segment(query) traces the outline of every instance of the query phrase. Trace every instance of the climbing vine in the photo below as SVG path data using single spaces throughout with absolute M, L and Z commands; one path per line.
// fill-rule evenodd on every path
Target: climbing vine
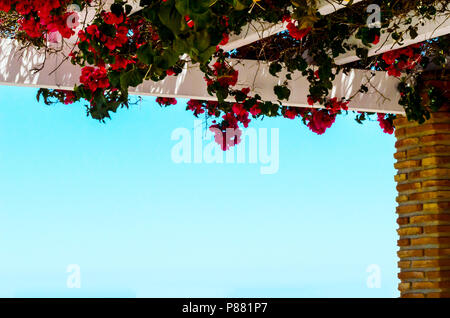
M 94 118 L 102 121 L 119 108 L 129 106 L 129 89 L 148 81 L 158 82 L 169 76 L 179 76 L 188 65 L 198 64 L 203 73 L 208 92 L 216 101 L 190 100 L 186 108 L 196 116 L 204 115 L 211 119 L 210 129 L 215 133 L 217 141 L 224 151 L 239 142 L 239 133 L 229 138 L 222 136 L 229 129 L 247 128 L 252 119 L 281 116 L 291 119 L 299 118 L 313 133 L 322 134 L 335 122 L 337 115 L 350 112 L 348 106 L 352 97 L 346 99 L 330 98 L 333 81 L 339 73 L 356 67 L 368 71 L 382 70 L 399 79 L 400 103 L 410 120 L 422 122 L 429 117 L 429 112 L 438 110 L 444 102 L 443 93 L 436 88 L 426 90 L 426 104 L 420 84 L 420 74 L 432 65 L 442 70 L 448 69 L 449 38 L 445 36 L 374 56 L 369 56 L 369 49 L 380 44 L 380 39 L 388 37 L 401 44 L 407 36 L 415 40 L 419 24 L 431 22 L 438 14 L 450 14 L 448 1 L 426 0 L 372 0 L 372 4 L 380 8 L 380 21 L 374 26 L 368 25 L 365 2 L 350 3 L 342 10 L 326 15 L 320 13 L 318 0 L 141 0 L 138 11 L 125 1 L 117 0 L 106 6 L 104 1 L 86 0 L 7 0 L 0 3 L 0 34 L 44 49 L 51 35 L 57 32 L 63 39 L 78 38 L 68 57 L 72 63 L 82 68 L 79 84 L 71 91 L 41 89 L 37 95 L 47 104 L 61 102 L 68 105 L 81 100 L 87 100 L 87 113 Z M 279 78 L 279 84 L 272 88 L 278 103 L 264 100 L 249 87 L 238 89 L 239 73 L 230 62 L 230 58 L 262 60 L 270 63 L 269 71 L 272 76 Z M 286 31 L 230 52 L 226 52 L 221 48 L 229 42 L 230 35 L 245 32 L 244 25 L 256 22 L 285 23 Z M 288 103 L 291 93 L 293 78 L 296 73 L 302 74 L 309 82 L 308 108 L 285 107 L 282 103 Z M 67 24 L 68 19 L 72 19 L 74 4 L 81 10 L 91 7 L 96 9 L 95 17 L 76 34 L 74 30 L 78 23 Z M 385 133 L 393 133 L 393 114 L 356 113 L 355 119 L 360 123 L 374 115 Z M 338 56 L 355 51 L 359 60 L 343 66 L 336 63 Z M 177 100 L 159 97 L 156 102 L 165 107 L 175 105 Z M 358 93 L 368 93 L 368 85 L 362 85 Z M 15 17 L 18 22 L 13 24 L 8 17 Z M 336 0 L 336 4 L 344 4 L 348 2 Z M 359 44 L 349 41 L 353 36 Z M 411 13 L 418 18 L 412 20 Z

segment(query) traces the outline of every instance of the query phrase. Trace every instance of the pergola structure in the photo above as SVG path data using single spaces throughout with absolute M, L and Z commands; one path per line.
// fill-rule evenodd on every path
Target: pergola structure
M 450 79 L 430 77 L 425 79 L 426 85 L 440 87 L 446 92 L 447 106 L 432 115 L 431 119 L 421 125 L 415 122 L 409 122 L 404 116 L 404 108 L 397 103 L 400 97 L 397 87 L 399 80 L 380 71 L 372 71 L 375 75 L 369 78 L 366 70 L 352 69 L 348 74 L 340 72 L 334 81 L 330 97 L 348 97 L 356 95 L 349 104 L 349 110 L 384 113 L 392 113 L 400 115 L 396 121 L 396 167 L 398 174 L 394 177 L 398 185 L 397 209 L 399 229 L 398 252 L 401 283 L 399 289 L 403 297 L 450 297 L 450 115 L 448 103 Z M 51 55 L 30 47 L 22 51 L 18 41 L 10 39 L 0 39 L 0 84 L 8 85 L 71 90 L 79 80 L 80 68 L 71 64 L 66 57 L 74 42 L 68 41 L 60 53 Z M 202 73 L 197 65 L 187 64 L 182 73 L 175 77 L 168 77 L 159 82 L 147 81 L 135 88 L 130 88 L 130 94 L 205 100 L 215 100 L 208 94 Z M 265 100 L 277 102 L 273 89 L 279 80 L 270 74 L 268 62 L 239 59 L 235 63 L 240 75 L 237 88 L 250 87 Z M 418 36 L 413 39 L 407 36 L 400 44 L 393 40 L 386 34 L 382 34 L 379 43 L 369 50 L 369 56 L 375 55 L 445 35 L 450 33 L 450 17 L 442 14 L 433 21 L 419 26 Z M 223 50 L 233 50 L 278 33 L 286 29 L 286 24 L 269 24 L 256 21 L 244 28 L 240 35 L 231 35 L 229 42 L 223 46 Z M 291 85 L 295 89 L 284 106 L 311 107 L 307 100 L 309 82 L 299 73 L 295 73 Z M 329 0 L 322 0 L 319 9 L 321 15 L 331 14 L 345 6 Z M 358 60 L 356 53 L 346 53 L 336 58 L 337 64 L 343 65 Z M 369 93 L 357 94 L 362 84 L 369 84 Z M 139 0 L 128 0 L 135 11 L 139 10 Z M 350 42 L 357 44 L 359 40 L 351 37 Z M 364 1 L 354 0 L 353 4 Z M 33 72 L 37 67 L 41 71 Z

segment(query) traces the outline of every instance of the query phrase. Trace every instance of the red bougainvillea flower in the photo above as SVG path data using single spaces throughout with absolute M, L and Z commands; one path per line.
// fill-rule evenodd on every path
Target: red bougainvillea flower
M 97 25 L 93 24 L 91 25 L 89 25 L 86 29 L 86 33 L 87 33 L 98 38 L 100 38 L 101 34 Z
M 243 124 L 245 128 L 247 128 L 250 121 L 249 117 L 248 119 L 249 112 L 245 109 L 243 105 L 238 103 L 234 103 L 232 107 L 232 110 L 238 121 L 242 123 Z
M 259 115 L 262 111 L 259 104 L 256 104 L 250 108 L 250 114 L 254 116 L 255 116 Z
M 187 15 L 185 17 L 185 21 L 186 21 L 189 28 L 193 28 L 195 25 L 194 21 Z
M 55 90 L 56 92 L 61 93 L 64 95 L 63 101 L 65 105 L 68 105 L 74 103 L 75 99 L 76 101 L 76 96 L 74 92 L 69 90 Z
M 297 110 L 293 107 L 287 107 L 287 108 L 284 113 L 284 117 L 290 119 L 294 119 L 296 118 L 298 114 Z
M 400 77 L 401 75 L 401 71 L 394 66 L 396 65 L 391 65 L 386 69 L 389 76 L 391 76 Z
M 222 46 L 227 44 L 229 40 L 229 35 L 227 33 L 223 33 L 223 38 L 221 42 L 218 44 Z
M 381 128 L 382 128 L 385 133 L 391 134 L 394 132 L 394 128 L 393 124 L 391 120 L 385 118 L 385 114 L 379 113 L 377 113 L 377 119 Z
M 286 22 L 291 22 L 292 20 L 290 15 L 285 15 L 282 17 L 282 21 L 283 23 Z
M 64 104 L 67 105 L 74 103 L 75 99 L 76 99 L 76 96 L 74 92 L 72 91 L 66 91 L 65 94 Z
M 110 12 L 103 12 L 102 15 L 102 17 L 105 22 L 106 23 L 110 25 L 119 24 L 123 23 L 124 21 L 124 16 L 122 15 L 118 17 L 114 13 Z
M 133 64 L 137 62 L 136 61 L 132 59 L 128 59 L 123 57 L 119 55 L 116 55 L 115 58 L 115 63 L 113 64 L 111 64 L 111 69 L 114 70 L 126 69 L 129 64 Z
M 375 38 L 373 42 L 371 43 L 375 45 L 379 43 L 380 39 L 380 36 L 379 35 L 375 35 Z
M 216 80 L 222 87 L 227 88 L 230 86 L 234 86 L 237 84 L 238 78 L 238 71 L 233 69 L 232 67 L 227 65 L 228 64 L 217 62 L 213 63 L 213 68 L 212 72 L 213 74 L 216 78 Z M 208 86 L 209 86 L 213 85 L 215 81 L 211 78 L 205 77 Z
M 415 67 L 421 62 L 422 58 L 421 50 L 420 49 L 422 44 L 414 44 L 407 47 L 396 50 L 386 52 L 382 56 L 382 58 L 387 65 L 386 69 L 388 73 L 388 75 L 392 76 L 401 77 L 401 70 L 409 70 Z
M 228 150 L 229 148 L 238 144 L 241 142 L 241 138 L 242 132 L 238 127 L 238 120 L 233 113 L 228 113 L 222 116 L 223 120 L 220 124 L 215 124 L 210 127 L 210 131 L 214 132 L 215 141 L 221 148 L 224 151 Z
M 177 100 L 174 98 L 170 98 L 158 97 L 157 99 L 156 97 L 156 102 L 161 106 L 166 106 L 175 105 L 177 104 Z
M 229 112 L 231 113 L 226 113 L 226 114 L 222 116 L 223 120 L 223 128 L 230 128 L 237 129 L 238 127 L 238 119 L 234 114 L 234 113 Z
M 310 130 L 320 135 L 324 133 L 326 129 L 330 128 L 335 121 L 336 115 L 334 114 L 330 114 L 328 110 L 324 109 L 313 109 L 311 112 L 311 117 L 307 125 Z
M 2 0 L 0 4 L 0 11 L 8 12 L 13 8 L 24 17 L 18 20 L 20 27 L 30 38 L 57 38 L 57 35 L 47 35 L 58 31 L 63 38 L 70 38 L 74 33 L 73 28 L 78 27 L 78 20 L 72 16 L 75 12 L 65 12 L 67 5 L 72 1 L 66 0 Z M 88 4 L 91 0 L 85 0 Z M 73 23 L 66 23 L 70 20 Z
M 40 24 L 36 22 L 34 18 L 29 18 L 31 19 L 23 19 L 19 20 L 20 28 L 27 33 L 28 36 L 32 38 L 38 38 L 42 36 L 43 30 L 43 29 Z
M 314 72 L 314 76 L 318 79 L 320 79 L 319 72 L 319 70 L 317 70 Z
M 307 97 L 307 101 L 310 106 L 312 106 L 315 102 L 315 100 L 311 97 L 313 96 L 308 95 Z
M 219 82 L 221 86 L 226 87 L 231 86 L 235 86 L 237 82 L 238 78 L 238 72 L 237 70 L 233 70 L 230 74 L 223 75 L 218 77 L 218 82 Z
M 250 88 L 242 88 L 241 91 L 243 94 L 248 95 L 250 91 Z
M 329 109 L 329 110 L 331 114 L 339 114 L 342 110 L 347 111 L 348 109 L 348 107 L 349 101 L 345 101 L 339 100 L 335 97 L 331 99 L 324 105 Z
M 290 36 L 297 40 L 301 40 L 310 32 L 312 28 L 311 27 L 302 29 L 300 29 L 296 26 L 294 22 L 290 21 L 289 22 L 287 25 L 287 29 L 289 32 Z
M 221 25 L 227 27 L 229 26 L 229 18 L 226 16 L 222 16 L 220 20 Z
M 202 102 L 197 100 L 192 100 L 192 99 L 188 101 L 187 106 L 187 110 L 190 110 L 194 112 L 194 116 L 197 117 L 198 117 L 199 114 L 203 114 L 205 111 L 204 107 Z
M 9 12 L 11 8 L 12 0 L 2 0 L 0 3 L 0 11 L 7 12 Z
M 109 87 L 109 82 L 106 69 L 104 67 L 96 68 L 87 66 L 82 69 L 82 73 L 80 77 L 80 82 L 85 86 L 92 92 L 95 92 L 98 88 L 105 89 Z
M 240 143 L 242 131 L 239 128 L 239 123 L 242 123 L 247 128 L 250 121 L 248 118 L 249 113 L 241 103 L 234 103 L 232 106 L 232 111 L 226 113 L 222 116 L 222 120 L 219 124 L 213 119 L 214 124 L 210 126 L 210 130 L 215 134 L 215 142 L 220 146 L 223 151 L 227 150 L 231 147 Z M 217 101 L 208 101 L 190 100 L 187 104 L 187 109 L 193 111 L 196 117 L 200 114 L 207 112 L 209 116 L 219 116 L 217 112 L 219 104 Z M 254 114 L 259 114 L 261 111 L 258 104 L 256 104 L 252 107 Z
M 235 129 L 230 128 L 223 131 L 219 129 L 217 124 L 210 126 L 210 132 L 211 130 L 214 134 L 215 142 L 220 146 L 223 151 L 226 151 L 232 147 L 239 144 L 241 142 L 241 138 L 242 132 L 239 128 Z

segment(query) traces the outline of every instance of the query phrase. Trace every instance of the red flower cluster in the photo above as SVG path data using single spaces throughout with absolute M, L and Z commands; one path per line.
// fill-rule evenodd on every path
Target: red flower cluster
M 379 35 L 375 35 L 375 38 L 373 42 L 371 43 L 375 45 L 379 43 L 380 39 L 380 36 Z
M 349 101 L 339 100 L 335 97 L 324 103 L 326 108 L 322 109 L 311 109 L 311 114 L 306 117 L 308 121 L 307 125 L 310 130 L 320 135 L 322 134 L 335 123 L 336 115 L 341 113 L 342 110 L 347 111 L 348 107 Z
M 192 100 L 192 99 L 188 101 L 187 105 L 187 109 L 192 111 L 194 112 L 194 116 L 198 117 L 198 115 L 204 113 L 205 111 L 203 102 L 198 100 Z
M 220 43 L 218 44 L 221 46 L 226 45 L 229 41 L 229 35 L 227 33 L 223 33 L 223 37 Z
M 76 96 L 74 92 L 72 91 L 65 91 L 64 93 L 65 95 L 64 104 L 67 105 L 74 103 L 74 102 L 76 98 Z
M 74 32 L 67 22 L 69 18 L 73 13 L 69 12 L 66 12 L 68 5 L 73 1 L 69 0 L 2 0 L 0 4 L 0 11 L 8 12 L 14 9 L 18 13 L 24 17 L 18 21 L 22 30 L 26 32 L 29 37 L 34 38 L 42 37 L 43 35 L 55 32 L 59 32 L 63 38 L 69 38 L 76 33 Z M 87 3 L 91 3 L 91 0 L 83 0 Z
M 213 74 L 215 77 L 217 81 L 222 87 L 227 88 L 230 86 L 234 86 L 237 84 L 238 76 L 238 71 L 235 70 L 231 67 L 223 63 L 222 63 L 217 62 L 213 64 Z M 213 85 L 215 81 L 214 80 L 209 78 L 205 78 L 206 81 L 208 86 Z
M 288 22 L 287 26 L 287 30 L 289 31 L 290 36 L 297 40 L 301 40 L 310 32 L 312 28 L 311 27 L 302 29 L 300 29 L 296 26 L 295 21 L 292 21 L 290 17 L 283 17 L 283 22 Z
M 249 114 L 256 116 L 261 113 L 260 105 L 257 103 L 247 110 L 243 103 L 235 103 L 231 105 L 231 110 L 223 115 L 220 123 L 213 122 L 214 124 L 210 126 L 210 130 L 215 134 L 215 141 L 220 145 L 222 150 L 227 150 L 231 147 L 240 143 L 240 137 L 242 133 L 238 126 L 240 122 L 246 129 L 250 123 Z M 220 116 L 216 112 L 219 104 L 215 101 L 208 101 L 190 100 L 187 104 L 187 109 L 193 111 L 196 117 L 200 114 L 207 112 L 209 116 Z M 243 88 L 242 93 L 247 94 L 249 90 Z
M 347 101 L 339 100 L 335 97 L 327 101 L 325 104 L 325 105 L 328 110 L 329 108 L 330 113 L 333 114 L 339 114 L 342 110 L 347 111 L 348 109 L 348 107 L 349 101 Z
M 80 82 L 93 93 L 99 88 L 104 89 L 108 88 L 110 85 L 108 78 L 106 69 L 104 67 L 96 68 L 87 66 L 82 69 L 82 73 L 80 77 Z
M 290 119 L 294 119 L 298 116 L 303 114 L 305 110 L 299 107 L 286 107 L 283 113 L 283 116 L 286 118 Z
M 79 31 L 78 35 L 80 40 L 79 45 L 82 43 L 87 43 L 88 51 L 93 54 L 96 65 L 104 67 L 105 65 L 102 55 L 104 56 L 104 52 L 100 52 L 97 48 L 102 48 L 106 47 L 110 50 L 109 57 L 106 62 L 109 62 L 112 70 L 116 70 L 126 69 L 128 65 L 136 63 L 135 57 L 130 57 L 120 53 L 120 49 L 126 45 L 132 37 L 129 36 L 129 28 L 128 19 L 125 18 L 124 15 L 118 16 L 111 12 L 102 12 L 101 16 L 105 23 L 114 27 L 116 33 L 112 36 L 102 33 L 98 25 L 96 24 L 91 24 L 84 30 Z M 138 31 L 136 35 L 133 29 L 133 36 L 140 36 Z M 133 26 L 137 27 L 134 23 Z M 72 57 L 75 58 L 76 54 Z
M 209 116 L 216 116 L 217 106 L 218 108 L 219 103 L 216 101 L 207 101 L 193 100 L 189 100 L 187 104 L 187 110 L 190 110 L 194 112 L 194 116 L 198 117 L 199 114 L 203 114 L 206 110 Z
M 233 113 L 237 120 L 238 121 L 242 123 L 245 128 L 247 128 L 250 121 L 249 117 L 248 119 L 249 112 L 245 109 L 243 104 L 238 103 L 234 103 L 232 107 L 232 109 Z
M 241 137 L 242 133 L 241 129 L 237 128 L 236 129 L 230 128 L 223 130 L 220 129 L 218 125 L 214 125 L 210 127 L 210 132 L 211 130 L 214 134 L 215 142 L 220 146 L 223 151 L 225 151 L 236 145 L 238 145 L 241 141 Z
M 312 106 L 317 101 L 310 95 L 308 95 L 307 98 L 308 105 Z
M 124 16 L 122 15 L 118 16 L 111 12 L 102 12 L 101 15 L 103 19 L 105 22 L 106 23 L 110 25 L 116 25 L 120 24 L 124 22 Z
M 392 76 L 401 77 L 401 70 L 412 69 L 421 61 L 422 57 L 420 50 L 422 44 L 413 44 L 413 45 L 393 51 L 389 51 L 383 54 L 382 58 L 388 66 L 386 69 L 388 73 L 388 75 Z
M 261 114 L 262 111 L 260 107 L 259 103 L 258 103 L 254 105 L 250 108 L 249 112 L 252 113 L 250 114 L 256 117 L 257 116 L 260 114 Z
M 76 96 L 74 92 L 69 90 L 56 90 L 54 91 L 63 95 L 63 97 L 59 100 L 62 102 L 66 105 L 68 105 L 74 103 L 76 99 Z
M 137 62 L 133 59 L 128 59 L 119 55 L 115 55 L 115 61 L 114 63 L 110 65 L 112 70 L 115 70 L 126 69 L 129 64 L 133 64 Z
M 325 102 L 325 109 L 315 109 L 313 108 L 309 109 L 297 107 L 286 107 L 284 111 L 283 110 L 283 115 L 285 118 L 294 119 L 299 116 L 302 116 L 307 123 L 307 125 L 310 129 L 312 131 L 320 135 L 324 133 L 326 129 L 330 128 L 335 121 L 336 115 L 341 113 L 342 110 L 346 111 L 348 108 L 349 101 L 338 100 L 336 97 Z M 314 102 L 313 98 L 309 96 L 308 98 L 308 102 L 311 106 Z
M 105 46 L 112 51 L 123 46 L 124 44 L 128 42 L 128 34 L 129 30 L 127 26 L 121 25 L 115 25 L 116 33 L 115 31 L 115 36 L 109 36 L 102 33 L 101 32 L 96 24 L 92 24 L 86 28 L 86 34 L 83 30 L 80 31 L 78 35 L 79 35 L 80 41 L 85 41 L 90 45 L 92 40 L 98 42 L 99 42 Z M 90 35 L 90 39 L 85 35 L 88 34 Z M 95 51 L 91 45 L 90 49 L 91 47 Z
M 125 22 L 131 31 L 131 40 L 136 46 L 138 48 L 144 44 L 148 43 L 148 34 L 153 42 L 159 41 L 159 35 L 144 19 L 140 18 L 141 19 L 127 19 Z
M 311 114 L 308 122 L 307 125 L 310 130 L 320 135 L 324 133 L 327 129 L 331 127 L 335 121 L 336 117 L 336 114 L 331 113 L 328 109 L 313 109 L 312 111 L 311 109 Z
M 177 104 L 177 100 L 174 98 L 170 98 L 158 97 L 157 99 L 156 97 L 156 102 L 161 106 L 166 106 L 175 105 Z
M 223 120 L 220 124 L 215 124 L 210 126 L 210 130 L 214 133 L 215 137 L 215 141 L 221 148 L 224 151 L 228 150 L 229 148 L 238 144 L 241 142 L 241 138 L 242 132 L 238 126 L 238 119 L 234 113 L 227 113 L 222 116 Z
M 385 133 L 391 134 L 394 132 L 394 128 L 392 120 L 385 118 L 385 114 L 379 113 L 377 113 L 377 119 L 381 128 L 382 128 Z

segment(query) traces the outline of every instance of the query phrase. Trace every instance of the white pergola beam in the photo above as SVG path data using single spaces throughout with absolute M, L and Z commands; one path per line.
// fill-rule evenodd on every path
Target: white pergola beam
M 450 33 L 450 15 L 448 13 L 439 13 L 433 21 L 425 20 L 420 24 L 421 21 L 412 13 L 410 15 L 412 19 L 412 25 L 419 23 L 417 32 L 418 36 L 412 40 L 408 32 L 403 35 L 403 40 L 397 43 L 388 33 L 382 33 L 378 44 L 373 46 L 369 49 L 368 56 L 373 56 L 421 42 L 445 35 Z M 274 24 L 270 24 L 266 22 L 260 22 L 256 21 L 244 27 L 240 35 L 232 35 L 227 45 L 221 47 L 226 51 L 229 51 L 244 46 L 286 30 L 286 23 Z M 321 5 L 319 5 L 319 10 L 322 15 L 330 14 L 345 7 L 346 5 L 338 4 L 333 0 L 323 0 Z M 354 51 L 350 51 L 341 55 L 335 60 L 337 65 L 342 65 L 359 60 L 359 58 Z M 347 43 L 362 46 L 362 42 L 353 36 Z M 400 31 L 405 31 L 409 24 L 404 26 Z M 353 3 L 354 4 L 363 0 L 355 0 Z
M 46 59 L 43 54 L 32 48 L 20 51 L 21 46 L 18 42 L 8 39 L 0 39 L 0 84 L 7 85 L 72 90 L 75 84 L 79 83 L 81 68 L 73 65 L 60 54 L 47 55 Z M 349 105 L 352 110 L 376 112 L 396 113 L 403 114 L 403 108 L 398 105 L 399 94 L 396 88 L 399 79 L 388 76 L 386 72 L 376 72 L 369 84 L 368 78 L 370 72 L 362 70 L 353 70 L 347 75 L 342 73 L 336 76 L 330 97 L 349 97 L 357 94 Z M 207 100 L 215 100 L 215 97 L 208 95 L 204 75 L 196 65 L 188 65 L 179 76 L 171 76 L 160 82 L 147 81 L 136 88 L 130 88 L 129 94 Z M 260 95 L 263 100 L 277 102 L 277 98 L 273 91 L 274 86 L 282 81 L 278 78 L 270 75 L 268 63 L 249 60 L 240 60 L 235 66 L 239 73 L 239 80 L 237 88 L 251 87 L 253 93 Z M 307 102 L 309 82 L 299 73 L 293 73 L 293 79 L 289 85 L 292 93 L 288 102 L 282 104 L 287 106 L 310 107 Z M 363 83 L 369 86 L 369 92 L 365 94 L 357 93 Z M 45 59 L 45 64 L 41 71 L 34 73 L 31 70 L 42 65 Z M 284 78 L 284 74 L 280 72 L 280 78 Z
M 247 45 L 286 30 L 287 23 L 272 24 L 265 22 L 255 21 L 243 27 L 242 32 L 238 35 L 231 35 L 228 43 L 220 47 L 225 51 L 230 51 Z M 345 7 L 349 0 L 340 1 L 336 0 L 320 0 L 318 7 L 318 11 L 323 15 L 327 15 L 335 12 Z M 363 1 L 364 0 L 354 0 L 353 4 Z M 341 1 L 344 4 L 340 4 Z
M 335 12 L 346 7 L 350 1 L 351 0 L 336 1 L 338 0 L 321 0 L 319 1 L 318 10 L 321 15 L 327 15 Z M 352 4 L 355 4 L 360 2 L 364 0 L 354 0 Z
M 410 14 L 412 21 L 411 25 L 415 25 L 419 23 L 418 29 L 417 31 L 418 35 L 416 38 L 412 39 L 409 33 L 404 33 L 403 40 L 398 43 L 391 37 L 389 33 L 382 33 L 378 44 L 373 46 L 369 49 L 368 56 L 373 56 L 421 42 L 445 35 L 450 33 L 450 15 L 447 10 L 447 14 L 437 14 L 434 20 L 425 20 L 422 25 L 421 21 L 411 13 Z M 359 60 L 359 57 L 356 56 L 355 52 L 348 52 L 339 56 L 335 61 L 337 65 L 342 65 Z M 362 42 L 354 36 L 348 40 L 349 44 L 363 46 Z M 406 25 L 402 25 L 401 29 L 397 30 L 397 32 L 405 32 L 410 24 Z M 393 27 L 394 22 L 390 23 Z

